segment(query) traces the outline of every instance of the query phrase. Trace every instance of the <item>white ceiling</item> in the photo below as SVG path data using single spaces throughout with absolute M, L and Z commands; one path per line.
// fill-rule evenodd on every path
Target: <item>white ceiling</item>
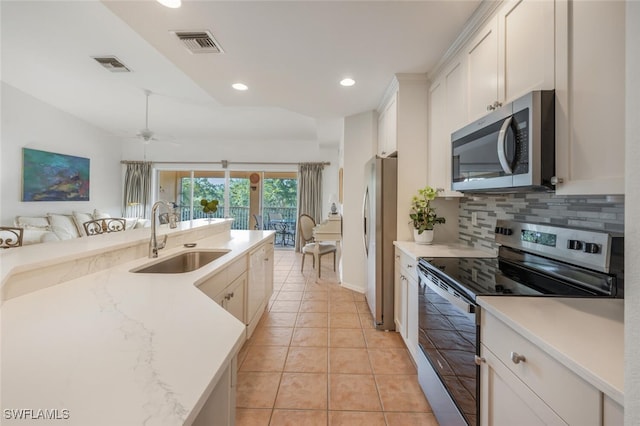
M 431 70 L 479 4 L 479 0 L 461 1 L 184 1 L 181 9 L 168 9 L 153 1 L 11 1 L 1 0 L 2 80 L 15 87 L 97 126 L 124 137 L 133 136 L 144 126 L 144 89 L 151 90 L 149 126 L 159 136 L 182 143 L 234 142 L 278 142 L 336 144 L 340 138 L 339 118 L 376 108 L 394 73 L 423 73 Z M 169 30 L 210 30 L 224 50 L 224 54 L 190 54 Z M 132 73 L 112 73 L 100 67 L 90 56 L 115 55 L 131 69 Z M 347 75 L 358 82 L 352 88 L 343 88 L 337 83 Z M 246 93 L 233 90 L 231 84 L 240 80 L 251 87 Z

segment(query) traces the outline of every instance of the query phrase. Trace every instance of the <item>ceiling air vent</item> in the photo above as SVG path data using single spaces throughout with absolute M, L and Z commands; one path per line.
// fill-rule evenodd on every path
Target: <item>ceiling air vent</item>
M 208 31 L 172 31 L 191 53 L 225 53 L 222 49 L 211 33 Z
M 132 71 L 119 60 L 114 56 L 106 56 L 104 57 L 91 57 L 96 61 L 105 68 L 112 72 L 128 72 Z

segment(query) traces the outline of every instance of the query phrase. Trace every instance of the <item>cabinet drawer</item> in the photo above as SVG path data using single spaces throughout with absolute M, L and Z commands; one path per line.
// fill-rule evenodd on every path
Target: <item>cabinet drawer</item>
M 228 280 L 229 282 L 234 280 L 243 273 L 247 270 L 247 260 L 246 256 L 242 256 L 229 265 L 226 269 L 228 274 Z
M 602 417 L 600 392 L 566 367 L 494 316 L 482 310 L 482 326 L 481 341 L 498 359 L 561 417 L 565 421 L 569 424 L 584 425 L 599 425 Z M 526 358 L 517 363 L 513 360 L 512 353 Z
M 207 279 L 198 286 L 199 289 L 211 298 L 215 300 L 216 296 L 229 284 L 227 269 L 225 269 L 210 277 Z
M 409 276 L 414 277 L 417 281 L 417 274 L 416 269 L 417 263 L 416 259 L 408 255 L 401 250 L 396 248 L 395 254 L 395 258 L 400 264 L 401 269 L 403 274 Z

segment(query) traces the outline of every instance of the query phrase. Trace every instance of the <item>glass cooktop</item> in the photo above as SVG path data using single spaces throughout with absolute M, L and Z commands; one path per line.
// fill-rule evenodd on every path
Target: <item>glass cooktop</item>
M 434 275 L 474 302 L 477 296 L 484 295 L 531 296 L 590 296 L 595 294 L 587 289 L 582 288 L 578 285 L 584 277 L 578 277 L 572 282 L 567 277 L 567 269 L 553 262 L 536 256 L 527 258 L 517 263 L 513 263 L 501 258 L 438 258 L 420 259 L 421 273 Z

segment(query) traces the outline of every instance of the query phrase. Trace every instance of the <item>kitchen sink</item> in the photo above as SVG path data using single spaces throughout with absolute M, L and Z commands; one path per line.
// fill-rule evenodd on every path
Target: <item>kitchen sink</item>
M 130 271 L 134 273 L 150 273 L 173 274 L 190 272 L 198 269 L 221 257 L 230 252 L 230 250 L 200 250 L 184 252 L 168 257 L 165 259 L 147 266 L 143 266 Z

